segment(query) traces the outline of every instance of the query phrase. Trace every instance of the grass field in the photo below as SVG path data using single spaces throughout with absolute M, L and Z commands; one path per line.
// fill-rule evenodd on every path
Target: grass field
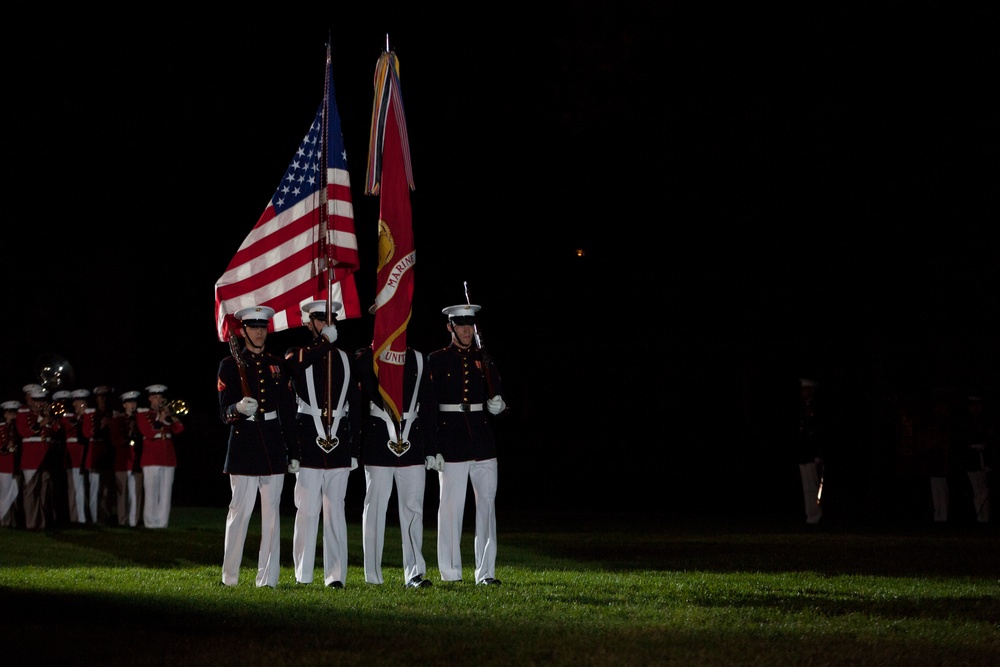
M 365 585 L 361 562 L 360 525 L 350 524 L 350 567 L 344 591 L 295 584 L 291 570 L 291 517 L 282 517 L 282 581 L 277 590 L 253 587 L 258 536 L 252 523 L 240 586 L 230 589 L 220 584 L 225 508 L 174 507 L 170 529 L 158 531 L 97 526 L 42 532 L 0 531 L 0 601 L 4 664 L 127 665 L 822 665 L 996 665 L 1000 654 L 1000 538 L 994 530 L 959 529 L 888 532 L 807 531 L 795 528 L 716 527 L 614 517 L 500 516 L 498 572 L 502 587 L 472 586 L 471 534 L 465 540 L 465 583 L 441 583 L 434 565 L 435 531 L 426 530 L 424 552 L 434 586 L 413 591 L 402 586 L 398 529 L 390 527 L 385 551 L 384 586 Z

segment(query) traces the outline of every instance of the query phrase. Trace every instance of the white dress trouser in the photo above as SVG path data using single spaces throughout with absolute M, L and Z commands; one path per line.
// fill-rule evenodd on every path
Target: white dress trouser
M 86 523 L 86 491 L 83 474 L 78 467 L 74 467 L 67 470 L 68 492 L 71 494 L 69 506 L 71 515 L 70 520 L 75 523 Z
M 931 476 L 930 481 L 933 510 L 933 520 L 936 522 L 944 522 L 948 521 L 949 511 L 949 489 L 948 482 L 946 477 L 935 477 Z
M 988 472 L 984 470 L 968 471 L 967 473 L 972 487 L 974 507 L 977 522 L 986 523 L 990 522 L 990 494 Z
M 13 516 L 13 509 L 19 493 L 18 482 L 13 473 L 0 473 L 0 525 L 14 525 Z M 9 523 L 2 523 L 6 520 Z
M 403 583 L 410 581 L 413 577 L 426 574 L 426 565 L 422 552 L 423 528 L 423 505 L 427 473 L 424 464 L 399 467 L 377 466 L 365 466 L 366 490 L 362 519 L 365 581 L 369 584 L 383 584 L 382 562 L 388 502 L 395 482 L 402 542 Z
M 143 522 L 146 528 L 164 528 L 168 527 L 172 498 L 172 488 L 175 470 L 173 466 L 154 466 L 142 466 L 143 476 L 144 497 L 143 510 Z
M 822 509 L 819 503 L 819 479 L 817 465 L 814 461 L 807 463 L 800 463 L 799 468 L 802 485 L 806 523 L 811 524 L 816 524 L 821 520 L 822 514 Z
M 439 472 L 440 498 L 438 516 L 438 564 L 442 581 L 460 581 L 462 577 L 462 565 L 460 544 L 463 522 L 467 485 L 471 481 L 475 498 L 475 580 L 477 584 L 488 578 L 495 578 L 496 538 L 495 498 L 497 489 L 497 460 L 495 458 L 481 461 L 446 462 L 444 470 Z
M 261 500 L 261 539 L 255 583 L 257 587 L 269 586 L 276 589 L 280 574 L 280 520 L 279 507 L 284 481 L 284 474 L 257 476 L 229 475 L 232 492 L 226 523 L 222 583 L 233 587 L 238 584 L 241 562 L 250 519 L 259 493 Z
M 347 529 L 345 510 L 345 499 L 350 469 L 346 467 L 331 469 L 303 468 L 296 473 L 294 500 L 297 509 L 293 534 L 293 561 L 296 581 L 305 584 L 313 582 L 320 511 L 323 517 L 323 542 L 324 585 L 329 585 L 337 581 L 345 583 L 348 560 Z
M 88 504 L 90 516 L 92 522 L 98 522 L 99 518 L 99 509 L 100 481 L 101 474 L 98 470 L 90 470 L 87 474 L 87 479 L 88 485 L 87 489 L 88 495 Z

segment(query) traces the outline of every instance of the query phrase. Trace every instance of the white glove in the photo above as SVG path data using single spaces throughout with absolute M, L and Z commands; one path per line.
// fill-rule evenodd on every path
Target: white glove
M 436 460 L 434 456 L 425 456 L 425 466 L 428 471 L 432 470 L 436 470 Z
M 358 462 L 357 458 L 353 457 L 351 457 L 350 470 L 352 471 L 358 468 Z
M 246 416 L 251 416 L 255 414 L 258 408 L 258 401 L 251 397 L 245 395 L 237 404 L 237 408 L 238 412 Z
M 434 469 L 439 472 L 444 470 L 445 466 L 445 461 L 442 454 L 438 453 L 435 458 L 435 465 Z
M 293 474 L 298 472 L 300 469 L 300 463 L 298 459 L 292 458 L 289 463 L 287 468 L 288 472 Z
M 321 330 L 321 335 L 327 339 L 330 343 L 334 343 L 337 339 L 338 333 L 336 326 L 330 323 Z
M 489 412 L 494 415 L 498 415 L 504 411 L 507 406 L 500 395 L 497 395 L 486 401 L 486 406 Z

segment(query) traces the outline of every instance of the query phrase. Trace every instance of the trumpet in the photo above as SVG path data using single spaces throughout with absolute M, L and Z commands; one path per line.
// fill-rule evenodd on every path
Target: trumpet
M 167 402 L 164 406 L 165 410 L 172 416 L 178 417 L 188 414 L 189 410 L 185 401 L 181 399 L 174 399 Z
M 55 401 L 48 406 L 48 416 L 51 421 L 55 421 L 66 415 L 66 405 L 60 401 Z

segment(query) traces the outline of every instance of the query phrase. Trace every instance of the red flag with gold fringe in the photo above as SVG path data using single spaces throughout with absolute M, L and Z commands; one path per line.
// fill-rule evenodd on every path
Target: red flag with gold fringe
M 373 343 L 373 365 L 385 407 L 398 422 L 402 411 L 403 393 L 403 372 L 406 349 L 406 328 L 410 319 L 414 282 L 415 255 L 410 197 L 413 184 L 406 125 L 399 82 L 399 63 L 394 52 L 383 52 L 378 62 L 375 75 L 375 93 L 365 193 L 380 196 L 380 210 L 378 227 L 378 262 L 375 303 L 372 308 L 375 315 Z

